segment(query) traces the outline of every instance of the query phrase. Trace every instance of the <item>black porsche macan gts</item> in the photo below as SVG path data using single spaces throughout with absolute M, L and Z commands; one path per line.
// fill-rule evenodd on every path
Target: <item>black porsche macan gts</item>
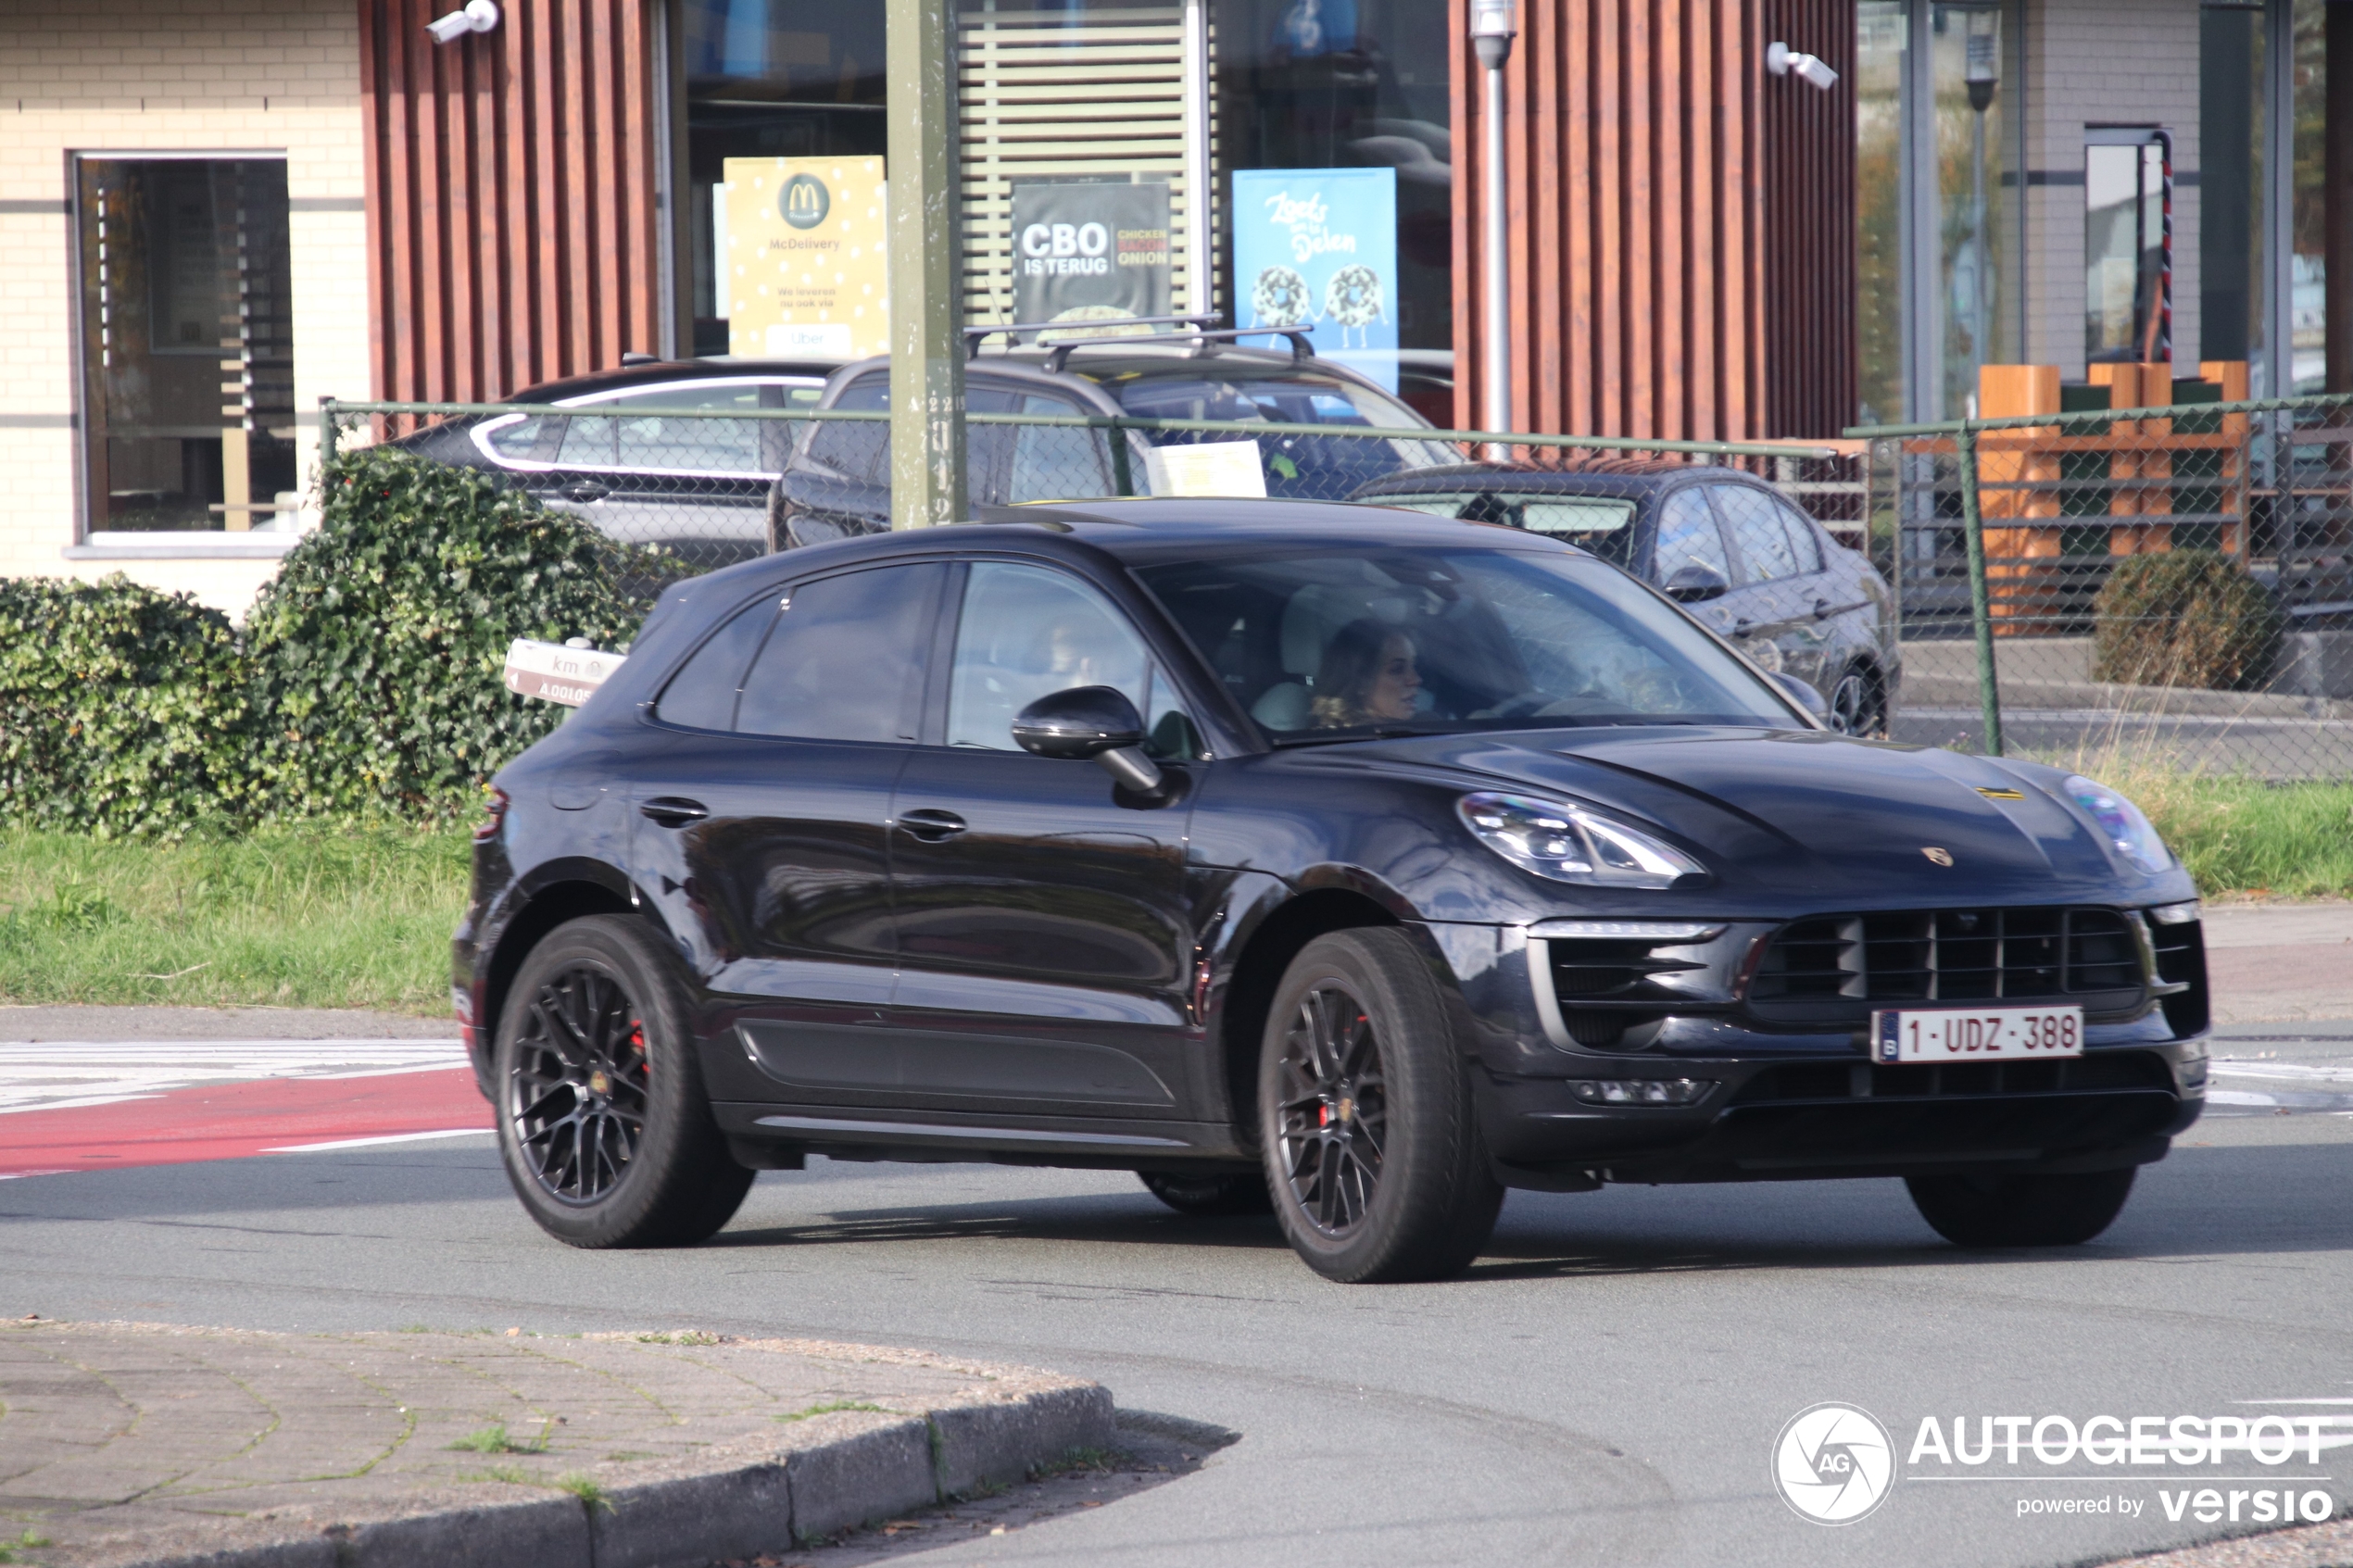
M 1023 508 L 1020 518 L 791 549 L 671 588 L 609 684 L 498 777 L 455 952 L 456 1000 L 516 1192 L 546 1230 L 581 1247 L 691 1244 L 726 1223 L 757 1172 L 831 1159 L 994 1161 L 1132 1170 L 1178 1210 L 1273 1212 L 1311 1267 L 1344 1282 L 1442 1277 L 1478 1255 L 1508 1186 L 1901 1176 L 1931 1225 L 1961 1245 L 2072 1244 L 2096 1235 L 2203 1105 L 2208 999 L 2194 885 L 2130 802 L 2060 769 L 1843 736 L 1663 595 L 1571 546 L 1500 526 L 1326 503 L 1155 499 Z

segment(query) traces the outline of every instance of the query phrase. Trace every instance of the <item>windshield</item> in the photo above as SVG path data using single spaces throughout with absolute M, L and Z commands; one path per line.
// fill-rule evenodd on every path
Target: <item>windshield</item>
M 1390 734 L 1658 723 L 1803 727 L 1788 703 L 1683 616 L 1615 569 L 1585 558 L 1532 549 L 1392 547 L 1367 545 L 1146 568 L 1137 573 L 1277 744 Z
M 1268 495 L 1342 500 L 1362 484 L 1400 470 L 1463 461 L 1460 450 L 1443 443 L 1340 434 L 1348 429 L 1427 429 L 1423 417 L 1381 392 L 1337 376 L 1300 370 L 1257 373 L 1135 375 L 1107 380 L 1103 384 L 1128 415 L 1136 418 L 1326 426 L 1336 432 L 1330 435 L 1265 435 L 1258 438 Z M 1233 433 L 1143 432 L 1154 445 L 1233 441 Z
M 1633 565 L 1633 522 L 1638 505 L 1631 499 L 1608 496 L 1514 494 L 1493 491 L 1461 491 L 1365 497 L 1375 504 L 1395 507 L 1441 517 L 1500 523 L 1572 544 L 1626 569 Z

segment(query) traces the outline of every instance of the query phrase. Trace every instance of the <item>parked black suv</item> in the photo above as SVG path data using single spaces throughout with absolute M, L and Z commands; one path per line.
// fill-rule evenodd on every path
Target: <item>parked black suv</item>
M 2129 801 L 2047 766 L 1863 741 L 1825 731 L 1664 595 L 1582 551 L 1523 531 L 1348 505 L 1161 499 L 1027 508 L 1023 521 L 898 533 L 795 550 L 670 587 L 616 675 L 561 727 L 500 772 L 454 956 L 458 1006 L 516 1192 L 544 1228 L 582 1247 L 692 1243 L 725 1223 L 758 1169 L 799 1169 L 811 1150 L 839 1159 L 970 1160 L 1131 1169 L 1181 1210 L 1265 1206 L 1312 1267 L 1341 1281 L 1440 1277 L 1477 1255 L 1506 1187 L 1902 1175 L 1931 1224 L 1964 1244 L 2067 1243 L 2096 1235 L 2204 1102 L 2205 979 L 2193 884 Z

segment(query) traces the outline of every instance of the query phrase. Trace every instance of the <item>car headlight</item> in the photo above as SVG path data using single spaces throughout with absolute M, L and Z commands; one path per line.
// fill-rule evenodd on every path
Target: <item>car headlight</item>
M 2063 782 L 2063 791 L 2095 821 L 2115 852 L 2150 874 L 2164 872 L 2173 865 L 2172 858 L 2153 825 L 2140 809 L 2118 792 L 2079 775 L 2071 775 Z
M 1465 795 L 1457 803 L 1458 815 L 1482 844 L 1514 864 L 1543 877 L 1563 882 L 1638 888 L 1667 888 L 1686 875 L 1705 875 L 1705 868 L 1688 855 L 1651 834 L 1581 805 L 1493 792 Z

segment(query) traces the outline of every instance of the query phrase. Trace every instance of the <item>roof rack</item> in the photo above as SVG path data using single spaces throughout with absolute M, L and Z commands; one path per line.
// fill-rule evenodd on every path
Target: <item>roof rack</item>
M 1038 322 L 967 326 L 963 328 L 968 359 L 976 357 L 983 342 L 990 336 L 1006 335 L 1013 346 L 1021 345 L 1023 334 L 1076 330 L 1088 323 L 1065 321 Z M 1125 326 L 1184 326 L 1211 327 L 1217 319 L 1213 314 L 1105 319 Z M 1106 339 L 1087 339 L 1082 341 L 1115 340 L 1117 336 L 1134 334 L 1112 334 Z
M 1214 328 L 1214 315 L 1117 319 L 1120 325 L 1139 325 L 1189 327 L 1192 330 L 1142 334 L 1121 332 L 1061 339 L 1051 345 L 1045 367 L 1051 374 L 1063 370 L 1071 350 L 1080 346 L 1138 344 L 1139 337 L 1189 339 L 1195 344 L 1194 356 L 1204 355 L 1212 342 L 1231 342 L 1253 335 L 1278 336 L 1290 340 L 1294 364 L 1315 356 L 1309 327 Z M 989 336 L 1004 334 L 1018 347 L 1023 333 L 1072 331 L 1073 322 L 1004 324 L 964 328 L 968 359 L 977 358 L 981 343 Z

